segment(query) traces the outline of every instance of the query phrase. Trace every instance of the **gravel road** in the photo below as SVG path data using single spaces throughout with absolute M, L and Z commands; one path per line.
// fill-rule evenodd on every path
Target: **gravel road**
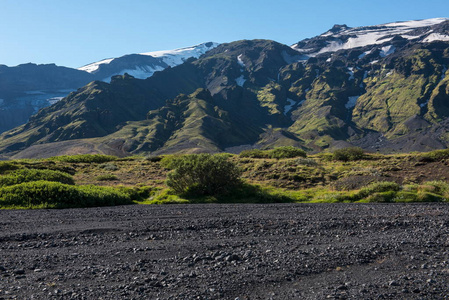
M 376 204 L 370 205 L 336 204 L 208 205 L 127 206 L 102 208 L 55 210 L 0 211 L 0 299 L 333 299 L 449 299 L 449 206 L 441 204 Z

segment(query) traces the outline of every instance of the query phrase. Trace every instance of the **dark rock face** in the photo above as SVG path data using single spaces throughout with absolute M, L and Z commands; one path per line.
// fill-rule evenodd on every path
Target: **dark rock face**
M 27 122 L 30 116 L 34 114 L 40 109 L 51 105 L 66 96 L 71 92 L 93 80 L 94 76 L 86 72 L 64 67 L 57 66 L 53 64 L 43 65 L 38 65 L 29 63 L 13 67 L 8 67 L 0 64 L 0 132 L 4 132 Z
M 394 299 L 442 299 L 448 294 L 447 227 L 449 211 L 447 205 L 356 205 L 350 204 L 278 205 L 208 205 L 126 206 L 110 208 L 72 209 L 65 210 L 1 211 L 2 229 L 0 236 L 0 298 L 37 299 L 115 299 L 119 298 L 140 299 L 246 299 L 320 299 L 339 298 L 370 299 L 380 297 Z

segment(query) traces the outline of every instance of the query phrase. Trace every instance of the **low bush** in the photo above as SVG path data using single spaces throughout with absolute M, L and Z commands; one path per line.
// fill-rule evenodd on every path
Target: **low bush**
M 105 170 L 106 171 L 114 171 L 119 170 L 119 168 L 116 164 L 109 162 L 105 163 L 103 163 L 98 166 L 100 168 Z
M 398 183 L 386 181 L 381 181 L 383 182 L 375 182 L 361 189 L 358 193 L 358 197 L 361 198 L 365 198 L 375 193 L 379 193 L 388 192 L 392 191 L 395 192 L 400 190 L 400 187 Z
M 175 192 L 180 194 L 201 195 L 205 196 L 210 195 L 226 194 L 241 183 L 240 178 L 241 172 L 234 162 L 229 161 L 226 157 L 221 155 L 199 154 L 191 154 L 193 155 L 174 156 L 161 160 L 162 166 L 173 170 L 168 173 L 166 183 L 168 187 L 172 188 Z
M 8 186 L 18 184 L 25 182 L 38 181 L 42 180 L 47 181 L 51 181 L 63 183 L 73 185 L 74 181 L 72 177 L 68 174 L 60 171 L 33 169 L 18 169 L 0 177 L 0 186 Z
M 355 161 L 360 160 L 364 158 L 364 152 L 362 148 L 358 147 L 346 147 L 348 148 L 344 148 L 336 150 L 332 153 L 332 158 L 333 160 L 342 161 Z
M 17 164 L 11 162 L 3 161 L 4 162 L 0 162 L 0 174 L 3 174 L 8 171 L 20 169 L 22 167 Z
M 148 161 L 153 162 L 158 162 L 162 160 L 163 158 L 163 156 L 155 156 L 149 155 L 151 156 L 147 156 L 145 159 Z
M 433 162 L 440 161 L 444 159 L 448 159 L 449 157 L 449 149 L 445 149 L 441 150 L 436 150 L 425 153 L 422 153 L 420 156 L 420 160 L 422 161 L 429 162 Z
M 307 156 L 306 152 L 304 150 L 291 146 L 285 146 L 283 147 L 279 147 L 269 151 L 269 157 L 272 158 L 279 159 L 288 158 L 303 157 L 303 158 Z
M 394 202 L 397 193 L 395 192 L 397 191 L 386 191 L 384 192 L 377 192 L 372 194 L 365 199 L 365 202 L 386 203 L 389 203 Z
M 132 187 L 130 187 L 120 186 L 116 188 L 121 192 L 128 194 L 131 198 L 131 199 L 135 201 L 142 202 L 148 200 L 149 197 L 155 195 L 159 190 L 159 188 L 152 187 L 148 186 L 136 187 L 138 186 Z
M 183 204 L 192 203 L 189 200 L 181 198 L 171 190 L 169 189 L 165 189 L 158 193 L 155 197 L 151 197 L 149 200 L 144 202 L 144 204 L 158 204 L 156 205 L 163 204 Z
M 242 158 L 268 158 L 268 150 L 252 149 L 250 150 L 245 150 L 243 151 L 238 155 Z
M 114 156 L 109 155 L 95 154 L 84 154 L 80 155 L 67 155 L 52 157 L 46 160 L 55 161 L 57 161 L 73 163 L 101 163 L 113 161 L 117 160 L 118 158 Z
M 0 207 L 32 208 L 36 207 L 41 208 L 54 208 L 85 207 L 108 206 L 116 205 L 131 204 L 131 197 L 127 194 L 113 188 L 88 185 L 89 186 L 77 186 L 69 185 L 57 182 L 41 181 L 27 182 L 15 185 L 0 188 Z
M 243 158 L 265 158 L 282 159 L 286 158 L 305 157 L 307 156 L 306 152 L 302 149 L 291 146 L 285 146 L 281 147 L 278 147 L 270 150 L 266 150 L 254 149 L 242 151 L 239 156 Z
M 112 174 L 103 174 L 98 176 L 97 175 L 96 180 L 101 181 L 111 181 L 118 180 L 118 177 L 116 175 Z
M 432 192 L 433 192 L 440 195 L 444 195 L 448 193 L 449 193 L 449 185 L 447 182 L 441 181 L 428 181 L 424 183 L 424 185 L 433 187 Z

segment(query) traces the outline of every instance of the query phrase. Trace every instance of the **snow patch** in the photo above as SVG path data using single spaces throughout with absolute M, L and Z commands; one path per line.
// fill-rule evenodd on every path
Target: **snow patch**
M 65 97 L 55 97 L 47 99 L 48 103 L 51 105 L 52 105 L 60 101 L 60 100 L 64 98 Z
M 243 87 L 243 86 L 246 81 L 246 78 L 245 80 L 243 73 L 241 76 L 235 79 L 235 80 L 237 84 L 238 85 L 242 87 Z
M 237 58 L 238 64 L 243 68 L 245 68 L 246 67 L 242 59 L 242 56 L 244 55 L 240 54 Z
M 172 50 L 166 50 L 150 52 L 141 53 L 139 54 L 144 55 L 151 56 L 157 58 L 161 58 L 163 62 L 172 67 L 176 66 L 184 62 L 191 57 L 198 58 L 203 54 L 208 51 L 218 46 L 218 43 L 204 43 L 199 45 L 183 48 Z
M 284 115 L 286 115 L 292 108 L 296 103 L 297 102 L 289 98 L 287 98 L 287 101 L 290 103 L 284 107 Z
M 395 52 L 396 48 L 392 45 L 388 45 L 390 46 L 385 46 L 381 48 L 380 55 L 381 57 L 385 57 Z
M 432 33 L 426 37 L 423 41 L 423 42 L 428 43 L 435 41 L 449 41 L 449 36 L 437 33 Z
M 409 29 L 410 28 L 416 28 L 430 26 L 434 25 L 439 24 L 447 20 L 447 18 L 430 18 L 432 19 L 417 20 L 407 21 L 397 22 L 385 24 L 386 26 L 393 27 L 400 27 Z
M 429 103 L 430 99 L 427 99 L 424 103 L 420 104 L 420 107 L 423 108 L 424 107 Z
M 447 66 L 443 66 L 443 68 L 441 78 L 440 80 L 444 80 L 446 76 L 446 73 L 448 69 L 447 70 Z
M 152 52 L 140 53 L 142 55 L 151 56 L 155 58 L 160 58 L 162 62 L 172 67 L 179 65 L 183 63 L 188 59 L 193 57 L 197 58 L 206 52 L 218 46 L 220 44 L 216 43 L 209 42 L 194 46 L 172 50 L 168 50 L 156 51 Z M 79 68 L 77 69 L 91 73 L 95 73 L 101 65 L 110 63 L 116 58 L 112 58 L 108 59 L 105 59 L 98 62 L 92 63 Z
M 372 50 L 368 50 L 370 51 L 366 51 L 359 55 L 358 58 L 359 59 L 365 58 L 364 57 L 372 52 Z
M 101 60 L 101 61 L 86 65 L 82 67 L 78 68 L 78 70 L 85 71 L 91 73 L 97 71 L 100 66 L 100 65 L 105 64 L 109 64 L 115 58 L 109 58 L 111 59 L 107 59 Z
M 347 109 L 351 109 L 351 108 L 355 107 L 357 101 L 360 96 L 351 96 L 353 97 L 348 97 L 348 101 L 345 105 L 346 110 Z
M 348 74 L 350 75 L 348 79 L 349 80 L 353 80 L 355 79 L 353 69 L 355 68 L 351 67 L 346 68 L 348 69 L 347 75 Z

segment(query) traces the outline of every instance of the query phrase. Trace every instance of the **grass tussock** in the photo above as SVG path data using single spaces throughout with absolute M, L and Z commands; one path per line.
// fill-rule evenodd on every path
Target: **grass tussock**
M 305 151 L 301 149 L 295 147 L 289 146 L 282 147 L 278 147 L 270 150 L 265 150 L 255 149 L 242 151 L 240 154 L 240 157 L 245 158 L 263 158 L 280 159 L 300 157 L 306 157 L 307 155 Z
M 103 163 L 117 160 L 118 158 L 114 156 L 109 155 L 93 154 L 85 154 L 81 155 L 66 155 L 54 157 L 47 159 L 47 160 L 51 161 L 55 161 L 73 163 Z
M 87 207 L 108 206 L 129 204 L 133 203 L 129 195 L 111 187 L 103 187 L 90 185 L 86 186 L 75 186 L 57 182 L 43 181 L 33 181 L 0 188 L 0 207 L 5 208 L 60 208 Z
M 16 169 L 18 170 L 11 171 L 5 175 L 0 176 L 0 187 L 5 186 L 9 186 L 18 184 L 26 182 L 39 181 L 47 181 L 58 182 L 66 184 L 73 185 L 74 181 L 73 177 L 66 173 L 59 171 L 50 170 L 30 169 Z

